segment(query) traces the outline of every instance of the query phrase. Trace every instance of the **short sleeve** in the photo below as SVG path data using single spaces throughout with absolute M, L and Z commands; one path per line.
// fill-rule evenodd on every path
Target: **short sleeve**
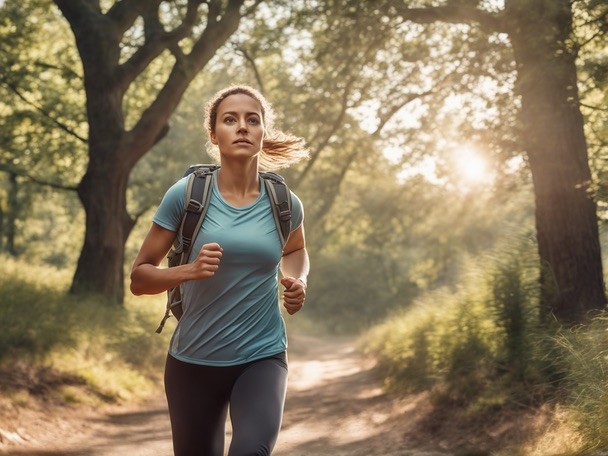
M 189 177 L 183 177 L 167 190 L 157 210 L 152 219 L 153 222 L 166 229 L 175 232 L 177 232 L 181 223 L 185 204 L 185 194 L 188 178 Z
M 299 228 L 303 221 L 304 217 L 304 210 L 303 205 L 301 201 L 296 194 L 290 191 L 291 195 L 292 203 L 292 209 L 291 207 L 292 215 L 292 226 L 291 230 L 292 232 Z

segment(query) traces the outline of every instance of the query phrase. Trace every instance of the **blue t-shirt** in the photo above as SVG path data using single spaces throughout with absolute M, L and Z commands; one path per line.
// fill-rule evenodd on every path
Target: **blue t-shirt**
M 216 242 L 223 248 L 223 255 L 218 269 L 213 277 L 202 280 L 183 282 L 182 287 L 184 313 L 177 326 L 171 340 L 169 351 L 172 356 L 185 362 L 215 366 L 228 366 L 241 364 L 283 352 L 287 347 L 285 326 L 278 303 L 278 273 L 282 250 L 270 200 L 267 195 L 265 185 L 261 185 L 259 197 L 252 203 L 243 207 L 234 207 L 224 200 L 218 188 L 216 171 L 212 179 L 212 192 L 208 210 L 192 250 L 189 261 L 195 260 L 203 244 Z M 174 184 L 166 193 L 152 221 L 167 230 L 178 231 L 185 203 L 187 176 Z M 300 201 L 292 192 L 292 231 L 299 227 L 303 219 L 303 209 Z

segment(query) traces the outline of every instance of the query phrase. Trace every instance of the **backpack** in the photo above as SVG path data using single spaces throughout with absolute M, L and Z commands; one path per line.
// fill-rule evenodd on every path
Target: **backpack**
M 199 164 L 188 167 L 183 177 L 189 176 L 186 188 L 186 203 L 175 241 L 167 257 L 169 268 L 187 263 L 197 235 L 202 225 L 208 208 L 211 195 L 212 173 L 221 167 L 219 165 L 209 164 Z M 269 172 L 260 172 L 260 177 L 266 188 L 270 201 L 282 248 L 286 245 L 291 229 L 291 209 L 292 205 L 290 191 L 283 177 L 275 173 Z M 167 320 L 172 314 L 179 320 L 183 314 L 181 284 L 174 288 L 167 290 L 167 302 L 165 314 L 156 332 L 160 334 Z

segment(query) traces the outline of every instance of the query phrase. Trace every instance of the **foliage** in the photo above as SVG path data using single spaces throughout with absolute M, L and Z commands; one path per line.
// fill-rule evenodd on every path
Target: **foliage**
M 367 333 L 362 342 L 368 352 L 377 356 L 390 388 L 405 390 L 433 389 L 436 401 L 459 404 L 484 409 L 511 403 L 534 401 L 543 391 L 542 383 L 550 368 L 544 357 L 539 336 L 541 329 L 538 319 L 538 270 L 532 244 L 525 238 L 511 240 L 482 259 L 470 263 L 458 287 L 437 289 L 420 297 L 413 308 L 395 313 Z
M 558 404 L 560 427 L 576 430 L 577 450 L 585 453 L 608 446 L 606 424 L 608 420 L 605 393 L 608 388 L 608 358 L 606 349 L 608 329 L 608 318 L 603 311 L 586 326 L 564 327 L 551 322 L 540 322 L 538 311 L 538 268 L 531 243 L 521 239 L 508 241 L 503 247 L 468 264 L 459 286 L 431 291 L 416 300 L 415 306 L 393 313 L 359 339 L 363 349 L 377 358 L 388 388 L 399 391 L 431 390 L 434 401 L 442 405 L 459 405 L 473 415 L 482 416 L 499 408 L 545 403 Z
M 37 221 L 58 213 L 67 213 L 73 218 L 78 204 L 75 193 L 62 195 L 62 191 L 51 190 L 50 186 L 75 190 L 75 184 L 86 165 L 86 119 L 81 92 L 82 82 L 76 53 L 69 38 L 69 29 L 46 1 L 28 0 L 21 2 L 5 2 L 1 7 L 0 34 L 3 44 L 0 60 L 2 71 L 0 78 L 0 111 L 3 117 L 3 126 L 0 130 L 0 170 L 4 172 L 0 180 L 0 217 L 0 238 L 3 249 L 16 256 L 23 254 L 29 255 L 33 261 L 48 261 L 53 264 L 65 266 L 75 261 L 75 257 L 68 254 L 72 248 L 78 249 L 80 245 L 69 242 L 81 240 L 76 225 L 73 233 Z M 47 250 L 43 255 L 37 255 L 37 234 L 45 232 Z M 54 239 L 52 251 L 48 251 L 48 236 Z M 59 38 L 49 41 L 50 34 Z
M 7 365 L 15 362 L 46 366 L 82 379 L 108 401 L 142 397 L 160 380 L 169 331 L 159 337 L 154 331 L 163 312 L 163 298 L 129 299 L 125 308 L 111 307 L 99 304 L 102 298 L 76 298 L 67 294 L 70 278 L 67 270 L 59 270 L 49 267 L 35 266 L 3 256 L 0 268 L 0 292 L 3 296 L 0 311 L 0 319 L 3 323 L 3 330 L 0 336 L 0 364 Z
M 311 260 L 314 266 L 311 272 L 309 293 L 306 311 L 332 331 L 351 332 L 365 328 L 382 319 L 393 310 L 409 306 L 419 294 L 458 282 L 458 274 L 467 256 L 481 255 L 502 238 L 509 236 L 518 227 L 531 227 L 531 209 L 526 210 L 528 195 L 525 191 L 508 197 L 480 190 L 469 194 L 447 193 L 445 187 L 431 184 L 420 177 L 409 179 L 399 185 L 392 184 L 388 168 L 374 171 L 368 170 L 349 183 L 349 197 L 339 196 L 332 212 L 325 220 L 329 233 L 320 239 L 316 233 L 311 233 Z
M 585 438 L 588 449 L 608 447 L 608 407 L 606 401 L 606 391 L 608 391 L 608 323 L 608 316 L 603 314 L 598 316 L 588 325 L 559 331 L 554 340 L 559 350 L 559 356 L 555 362 L 555 369 L 564 377 L 564 388 L 567 395 L 568 403 L 572 404 L 574 412 L 573 417 L 579 431 Z
M 608 5 L 601 1 L 586 1 L 574 2 L 574 34 L 573 38 L 579 47 L 579 63 L 581 111 L 585 118 L 585 134 L 589 151 L 590 161 L 594 179 L 594 190 L 597 201 L 600 220 L 605 224 L 608 219 L 608 189 L 606 185 L 606 179 L 608 156 L 606 152 L 608 144 L 608 116 L 606 115 L 608 103 L 608 52 L 605 45 L 607 29 L 605 23 L 608 16 Z

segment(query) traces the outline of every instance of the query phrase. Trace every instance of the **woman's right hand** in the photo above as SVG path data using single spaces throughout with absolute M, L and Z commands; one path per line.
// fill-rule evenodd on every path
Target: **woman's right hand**
M 197 257 L 190 265 L 193 280 L 201 280 L 209 278 L 213 276 L 219 267 L 220 262 L 223 250 L 218 243 L 209 243 L 203 245 Z

